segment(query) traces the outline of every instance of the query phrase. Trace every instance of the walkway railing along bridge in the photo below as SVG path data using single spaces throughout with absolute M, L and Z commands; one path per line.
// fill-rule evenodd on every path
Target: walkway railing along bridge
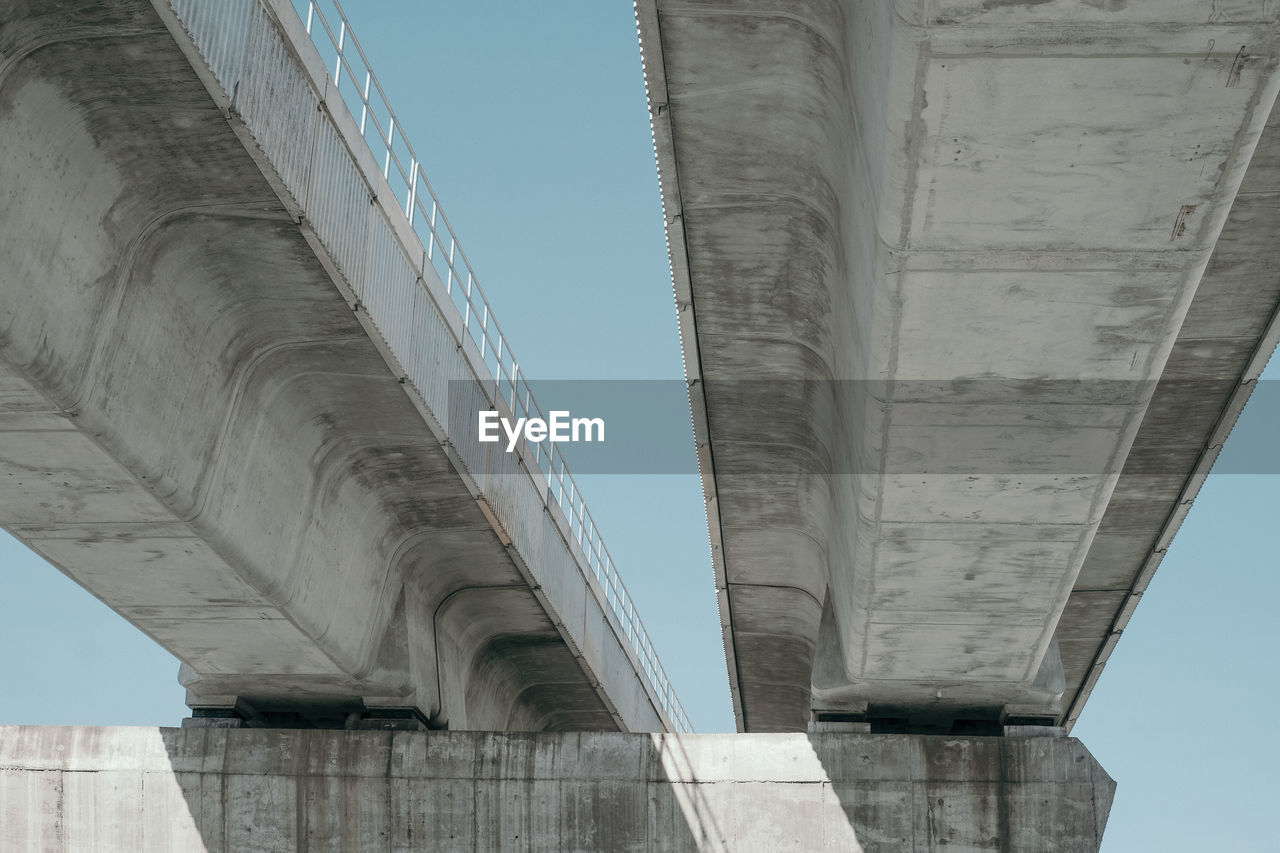
M 412 145 L 353 30 L 338 0 L 293 0 L 313 43 L 326 59 L 330 77 L 353 116 L 358 116 L 360 133 L 372 154 L 382 162 L 382 175 L 395 190 L 408 223 L 421 242 L 424 259 L 439 275 L 466 332 L 480 350 L 499 396 L 517 418 L 545 418 L 507 340 Z M 546 504 L 555 504 L 568 518 L 571 531 L 601 589 L 593 588 L 616 617 L 656 691 L 666 713 L 679 732 L 693 731 L 617 568 L 559 448 L 555 444 L 528 443 L 524 450 L 531 478 L 543 484 Z

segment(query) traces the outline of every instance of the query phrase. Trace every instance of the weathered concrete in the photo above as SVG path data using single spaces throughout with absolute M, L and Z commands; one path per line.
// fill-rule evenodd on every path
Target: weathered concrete
M 1097 851 L 1115 785 L 1077 740 L 1065 738 L 953 738 L 895 735 L 701 735 L 393 733 L 0 727 L 0 846 L 11 853 L 222 851 L 557 851 L 865 851 L 871 853 L 978 850 L 1071 853 Z
M 1275 341 L 1276 282 L 1258 273 L 1275 251 L 1278 131 L 1265 124 L 1277 91 L 1275 11 L 1267 4 L 1168 2 L 1140 3 L 639 0 L 637 7 L 684 347 L 706 491 L 730 676 L 740 727 L 753 731 L 803 729 L 811 712 L 873 717 L 921 728 L 996 722 L 1005 714 L 1070 725 Z M 782 380 L 767 401 L 742 390 L 759 379 Z M 1245 174 L 1261 135 L 1258 164 Z
M 448 380 L 458 380 L 483 400 L 483 364 L 413 236 L 289 4 L 247 0 L 210 4 L 33 0 L 0 7 L 0 524 L 181 659 L 192 707 L 247 709 L 246 714 L 303 714 L 313 723 L 337 725 L 364 708 L 410 709 L 435 726 L 496 729 L 660 730 L 668 725 L 615 617 L 602 607 L 565 519 L 545 509 L 535 480 L 446 424 Z

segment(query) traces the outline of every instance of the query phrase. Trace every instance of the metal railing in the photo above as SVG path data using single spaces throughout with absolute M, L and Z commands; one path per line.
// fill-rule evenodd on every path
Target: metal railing
M 312 41 L 327 64 L 329 76 L 357 124 L 363 139 L 379 165 L 412 229 L 425 248 L 425 258 L 433 266 L 462 321 L 464 334 L 470 335 L 495 383 L 497 392 L 517 417 L 544 417 L 449 222 L 391 105 L 352 29 L 338 0 L 291 0 Z M 544 450 L 541 443 L 531 443 L 526 453 L 545 480 L 541 498 L 549 505 L 556 504 L 567 519 L 571 533 L 603 591 L 596 594 L 617 619 L 672 725 L 681 733 L 693 730 L 576 484 L 558 448 Z

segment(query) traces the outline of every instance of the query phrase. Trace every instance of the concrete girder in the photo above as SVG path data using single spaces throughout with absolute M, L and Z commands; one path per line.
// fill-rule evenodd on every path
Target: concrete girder
M 958 719 L 978 711 L 1072 723 L 1109 647 L 1214 455 L 1213 437 L 1231 426 L 1259 354 L 1274 346 L 1275 287 L 1230 273 L 1255 252 L 1268 252 L 1272 210 L 1252 194 L 1274 185 L 1269 156 L 1245 176 L 1277 93 L 1275 13 L 1257 4 L 1207 9 L 1191 2 L 1099 3 L 639 0 L 637 8 L 684 349 L 701 458 L 735 708 L 743 730 L 803 729 L 813 711 Z M 807 391 L 745 393 L 742 386 L 788 380 Z M 1136 492 L 1144 518 L 1127 533 L 1124 496 Z M 1210 263 L 1221 231 L 1233 257 Z M 1188 372 L 1215 384 L 1212 393 L 1182 382 Z M 1159 489 L 1144 493 L 1141 477 L 1155 475 Z
M 491 523 L 465 470 L 396 369 L 374 321 L 352 309 L 350 264 L 380 227 L 391 245 L 396 228 L 358 173 L 359 163 L 298 58 L 263 64 L 234 88 L 241 99 L 277 97 L 297 161 L 269 160 L 167 5 L 130 0 L 97 4 L 35 0 L 0 10 L 0 301 L 0 523 L 180 658 L 192 707 L 230 707 L 245 700 L 271 710 L 363 707 L 411 709 L 434 724 L 456 728 L 663 728 L 666 724 L 621 637 L 591 597 L 557 521 L 542 510 L 514 548 Z M 457 362 L 435 361 L 431 381 L 478 381 L 447 322 L 433 315 L 439 340 L 424 341 Z M 277 21 L 255 4 L 254 29 L 240 46 L 290 56 Z M 337 241 L 305 216 L 327 204 L 350 216 L 351 228 Z M 416 311 L 438 310 L 408 277 Z M 536 557 L 554 567 L 534 581 L 526 561 Z M 327 182 L 313 164 L 330 141 Z

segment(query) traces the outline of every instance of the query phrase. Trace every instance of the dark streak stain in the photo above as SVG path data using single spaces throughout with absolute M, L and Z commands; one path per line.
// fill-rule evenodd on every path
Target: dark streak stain
M 1023 6 L 1032 7 L 1052 2 L 1052 0 L 985 0 L 982 7 L 986 10 L 990 10 L 1003 7 L 1018 6 Z
M 1171 241 L 1184 236 L 1187 225 L 1187 220 L 1197 209 L 1197 205 L 1182 205 L 1172 228 Z
M 1227 80 L 1226 87 L 1231 88 L 1236 87 L 1239 83 L 1242 70 L 1245 63 L 1249 58 L 1246 52 L 1247 46 L 1243 45 L 1237 53 L 1231 67 Z

